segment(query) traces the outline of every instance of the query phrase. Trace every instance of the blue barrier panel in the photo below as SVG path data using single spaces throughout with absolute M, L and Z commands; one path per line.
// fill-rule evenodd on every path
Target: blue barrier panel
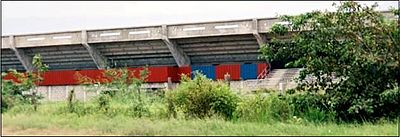
M 257 77 L 257 64 L 241 64 L 240 73 L 240 75 L 243 80 L 250 79 L 256 79 Z
M 194 76 L 194 72 L 197 71 L 201 72 L 203 74 L 208 78 L 215 80 L 216 77 L 215 72 L 215 66 L 210 65 L 208 66 L 192 66 L 192 78 L 196 77 Z

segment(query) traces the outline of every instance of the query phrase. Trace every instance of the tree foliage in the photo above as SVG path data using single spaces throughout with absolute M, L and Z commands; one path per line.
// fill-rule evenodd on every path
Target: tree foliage
M 225 83 L 214 82 L 210 79 L 206 78 L 206 76 L 196 71 L 195 74 L 195 78 L 192 80 L 184 75 L 181 82 L 175 90 L 166 93 L 166 97 L 168 101 L 169 113 L 176 116 L 177 111 L 182 111 L 187 117 L 202 118 L 209 117 L 217 115 L 228 119 L 232 118 L 233 114 L 240 99 L 237 94 L 231 91 L 231 90 Z
M 27 73 L 18 72 L 14 69 L 8 70 L 8 73 L 15 77 L 17 81 L 9 80 L 5 80 L 4 77 L 8 75 L 4 71 L 1 78 L 2 80 L 2 101 L 1 108 L 2 112 L 18 104 L 24 103 L 28 103 L 33 105 L 35 111 L 39 102 L 42 97 L 37 94 L 37 87 L 43 80 L 43 73 L 47 71 L 49 67 L 43 63 L 42 58 L 40 54 L 36 54 L 33 58 L 32 63 L 34 67 L 34 72 L 25 72 Z
M 101 110 L 107 113 L 109 112 L 110 104 L 111 100 L 118 100 L 122 102 L 131 104 L 135 116 L 141 117 L 143 114 L 149 112 L 148 107 L 143 99 L 144 94 L 141 94 L 141 89 L 143 84 L 146 80 L 149 74 L 148 68 L 146 66 L 143 70 L 139 71 L 138 77 L 135 77 L 135 71 L 128 70 L 127 68 L 116 68 L 108 69 L 104 70 L 103 74 L 103 78 L 95 79 L 82 75 L 78 72 L 75 76 L 77 77 L 79 83 L 87 86 L 89 91 L 95 92 L 99 92 L 99 96 L 97 98 L 97 102 L 99 106 L 100 110 Z
M 363 6 L 355 2 L 343 2 L 336 6 L 336 11 L 332 12 L 324 11 L 315 11 L 295 16 L 280 16 L 281 19 L 289 23 L 288 25 L 281 25 L 277 24 L 272 27 L 271 32 L 275 37 L 291 33 L 291 39 L 285 40 L 274 38 L 265 46 L 261 50 L 263 57 L 269 61 L 278 60 L 289 60 L 286 66 L 299 67 L 305 68 L 300 72 L 298 89 L 314 93 L 324 90 L 328 105 L 331 109 L 336 110 L 339 117 L 346 120 L 353 119 L 371 119 L 379 117 L 390 112 L 384 112 L 382 108 L 384 103 L 380 97 L 384 91 L 394 89 L 399 86 L 400 80 L 400 32 L 398 22 L 385 18 L 381 13 L 374 10 L 378 5 L 368 6 Z M 398 8 L 392 11 L 398 16 Z M 399 96 L 395 101 L 399 102 Z

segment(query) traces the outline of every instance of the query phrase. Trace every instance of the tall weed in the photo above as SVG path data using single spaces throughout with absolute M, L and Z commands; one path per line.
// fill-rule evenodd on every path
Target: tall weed
M 207 78 L 202 74 L 198 72 L 195 72 L 195 77 L 192 81 L 189 77 L 185 77 L 181 80 L 181 84 L 174 90 L 169 92 L 168 91 L 166 96 L 168 101 L 169 107 L 169 111 L 171 115 L 176 115 L 177 111 L 181 111 L 188 117 L 197 118 L 201 118 L 210 117 L 214 115 L 220 115 L 228 119 L 232 118 L 232 115 L 236 108 L 239 98 L 225 83 L 215 82 Z
M 240 119 L 238 120 L 251 121 L 269 122 L 276 121 L 284 121 L 288 120 L 291 115 L 291 112 L 290 107 L 287 101 L 279 96 L 279 95 L 275 93 L 270 93 L 272 94 L 256 94 L 256 95 L 244 98 L 242 102 L 240 103 L 239 104 L 235 113 L 235 118 Z

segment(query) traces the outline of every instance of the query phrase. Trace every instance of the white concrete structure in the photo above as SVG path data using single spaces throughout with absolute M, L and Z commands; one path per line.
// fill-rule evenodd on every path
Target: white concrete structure
M 2 36 L 2 54 L 1 58 L 3 71 L 12 68 L 19 70 L 31 70 L 30 58 L 37 53 L 42 54 L 44 63 L 51 65 L 49 70 L 66 69 L 102 69 L 107 67 L 122 66 L 166 65 L 173 65 L 182 66 L 196 64 L 216 64 L 224 62 L 253 62 L 262 61 L 257 58 L 259 46 L 265 44 L 268 40 L 268 33 L 273 24 L 281 21 L 276 18 L 262 18 L 258 19 L 250 19 L 208 22 L 177 24 L 164 25 L 120 28 L 59 32 L 54 32 L 38 34 L 29 34 L 10 36 Z M 383 12 L 388 18 L 397 19 L 394 15 L 389 12 Z

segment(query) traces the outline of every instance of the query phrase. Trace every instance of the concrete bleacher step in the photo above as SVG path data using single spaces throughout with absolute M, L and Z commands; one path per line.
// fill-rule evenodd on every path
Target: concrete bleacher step
M 295 81 L 294 83 L 294 78 L 298 77 L 301 68 L 291 68 L 289 69 L 275 69 L 271 71 L 265 79 L 250 80 L 246 80 L 245 83 L 248 85 L 250 85 L 251 90 L 259 89 L 261 88 L 274 89 L 278 90 L 279 88 L 279 83 L 283 83 L 285 88 L 285 89 L 290 88 L 294 88 L 296 85 Z

